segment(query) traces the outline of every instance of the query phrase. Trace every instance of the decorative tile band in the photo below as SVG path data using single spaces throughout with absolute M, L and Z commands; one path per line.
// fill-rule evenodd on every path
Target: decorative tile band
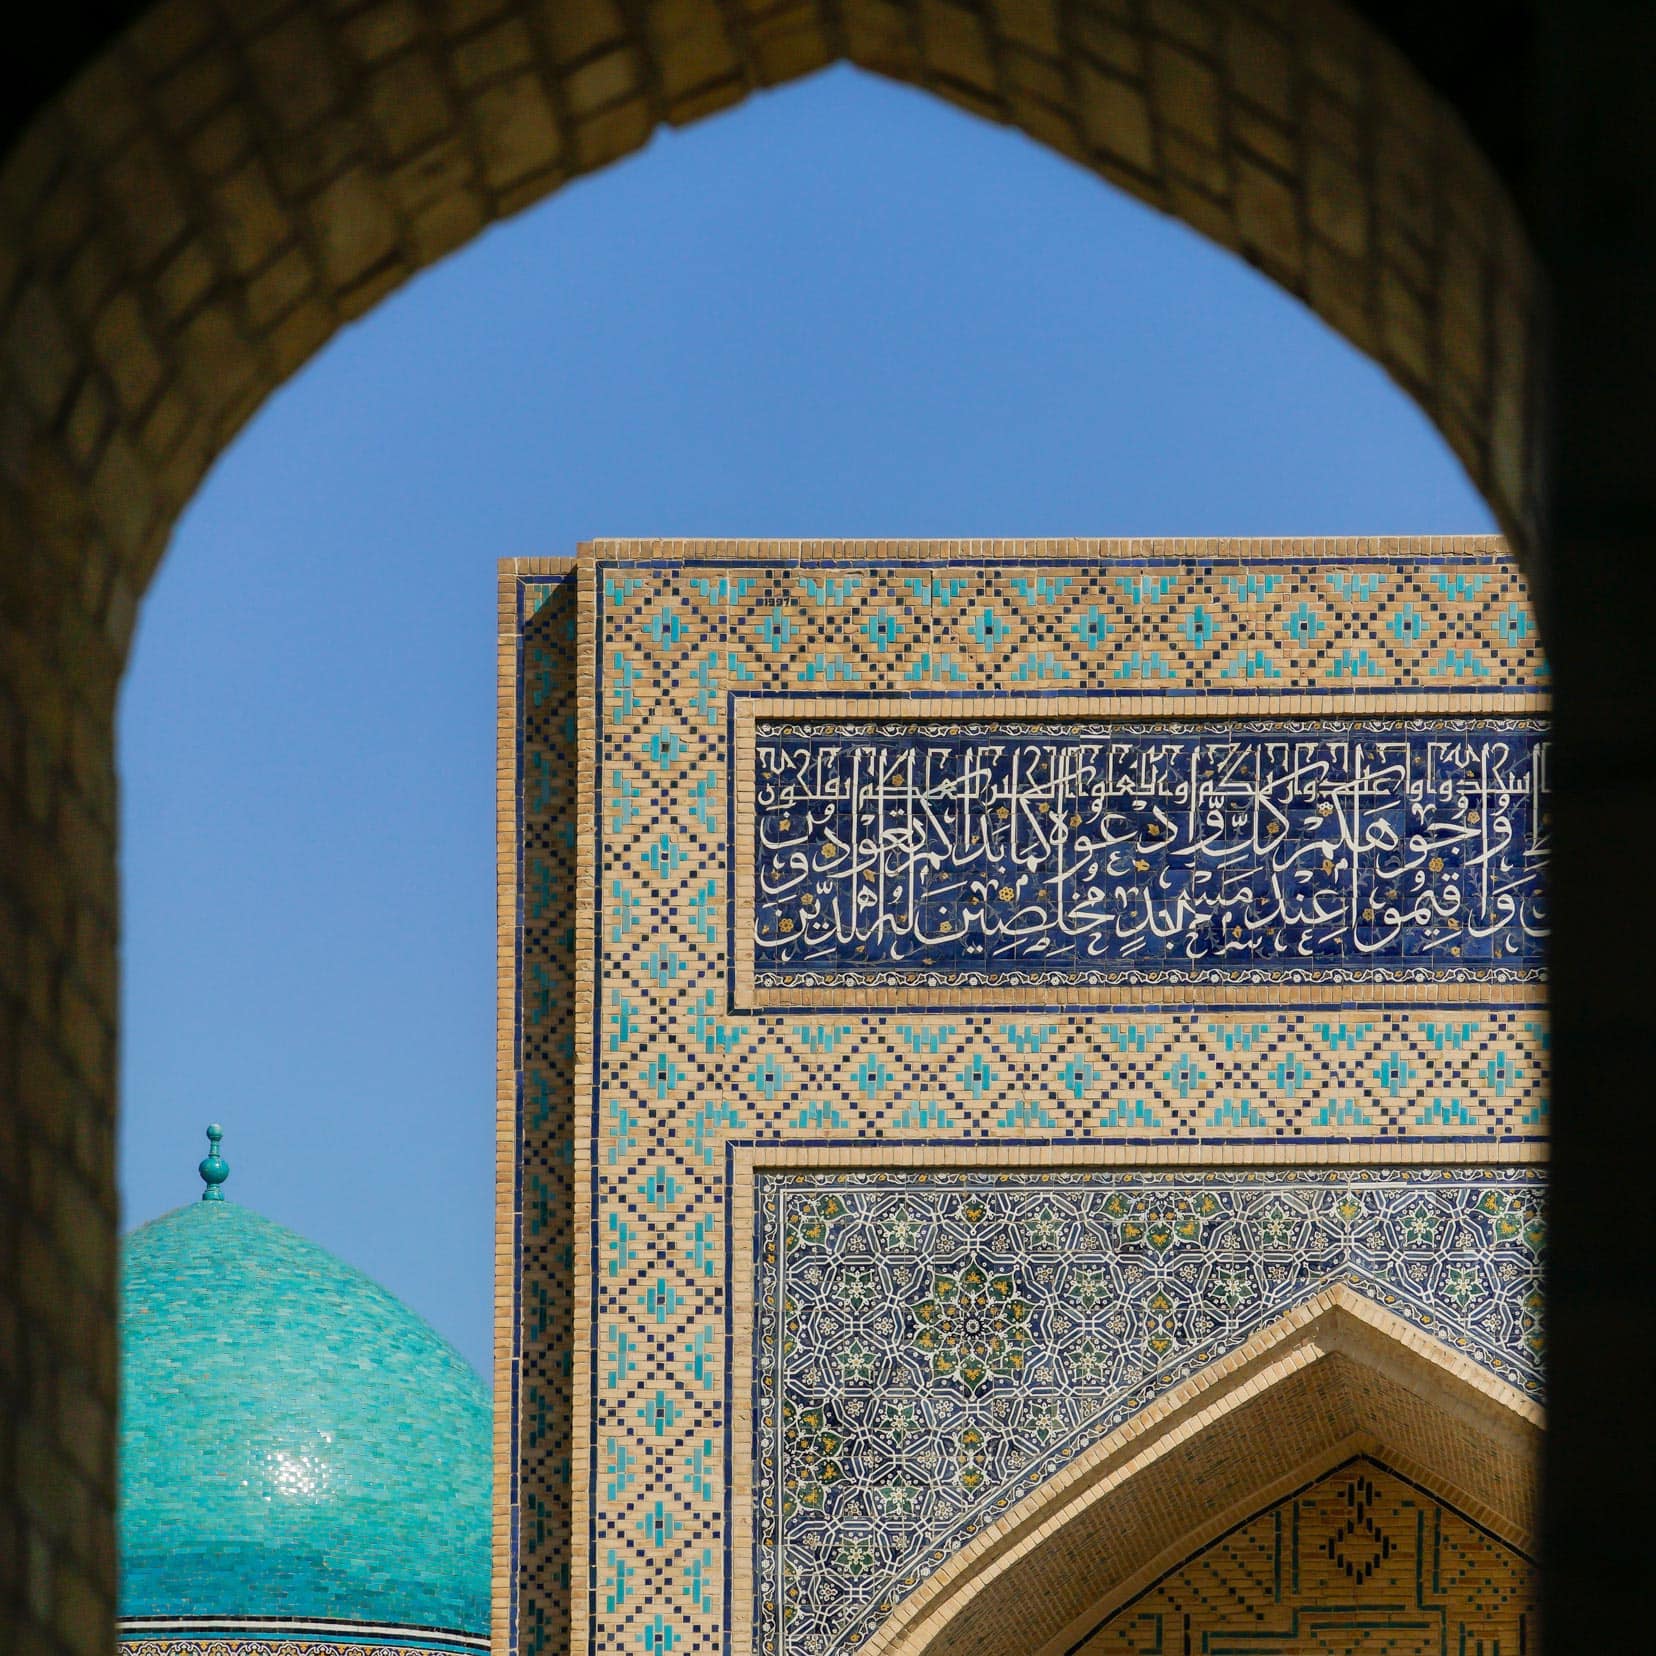
M 1534 1398 L 1542 1389 L 1543 1174 L 1531 1168 L 1318 1169 L 758 1172 L 754 1237 L 754 1422 L 755 1650 L 782 1656 L 855 1650 L 937 1565 L 1100 1438 L 1323 1288 L 1341 1282 Z
M 401 1656 L 405 1653 L 444 1653 L 448 1656 L 479 1656 L 489 1648 L 489 1636 L 444 1629 L 327 1620 L 251 1617 L 125 1618 L 117 1623 L 117 1649 L 124 1656 Z
M 1032 721 L 768 721 L 755 724 L 753 918 L 756 988 L 904 985 L 920 1005 L 936 987 L 1182 983 L 1517 982 L 1540 978 L 1546 932 L 1547 752 L 1544 723 L 1537 719 Z
M 428 1642 L 421 1642 L 418 1634 L 400 1638 L 384 1635 L 353 1638 L 340 1634 L 325 1638 L 229 1634 L 180 1637 L 120 1635 L 116 1647 L 121 1656 L 430 1656 L 434 1653 L 452 1653 L 456 1656 L 469 1656 L 489 1650 L 487 1638 L 465 1639 L 433 1635 Z

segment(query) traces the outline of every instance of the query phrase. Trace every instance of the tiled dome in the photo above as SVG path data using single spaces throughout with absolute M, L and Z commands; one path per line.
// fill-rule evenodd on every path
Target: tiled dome
M 126 1237 L 123 1260 L 119 1614 L 124 1624 L 236 1627 L 249 1621 L 352 1622 L 486 1637 L 489 1623 L 490 1413 L 487 1393 L 461 1356 L 424 1321 L 359 1272 L 284 1227 L 220 1198 L 216 1137 L 213 1155 L 201 1166 L 209 1197 L 163 1215 Z

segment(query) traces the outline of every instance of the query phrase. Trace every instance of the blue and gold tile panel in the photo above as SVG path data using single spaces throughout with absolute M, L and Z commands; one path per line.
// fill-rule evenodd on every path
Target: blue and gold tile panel
M 1525 981 L 1540 977 L 1546 931 L 1545 867 L 1549 810 L 1546 727 L 1536 719 L 1032 721 L 767 722 L 755 726 L 752 926 L 757 988 L 908 985 L 918 1006 L 938 987 L 1102 984 Z

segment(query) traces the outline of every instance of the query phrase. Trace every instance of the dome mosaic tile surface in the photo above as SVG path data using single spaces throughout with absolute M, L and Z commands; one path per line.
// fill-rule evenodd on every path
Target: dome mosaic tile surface
M 208 1196 L 143 1225 L 126 1239 L 122 1266 L 119 1610 L 123 1642 L 178 1646 L 239 1633 L 341 1643 L 440 1648 L 482 1645 L 489 1630 L 490 1402 L 475 1372 L 426 1322 L 365 1276 L 294 1232 L 219 1196 L 213 1157 L 202 1165 Z

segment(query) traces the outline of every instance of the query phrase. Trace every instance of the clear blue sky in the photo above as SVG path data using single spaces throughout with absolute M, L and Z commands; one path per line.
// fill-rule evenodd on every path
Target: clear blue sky
M 500 556 L 564 554 L 592 535 L 925 536 L 1483 532 L 1494 523 L 1433 429 L 1379 370 L 1241 262 L 1030 143 L 923 96 L 839 69 L 680 133 L 487 234 L 348 329 L 265 406 L 214 470 L 184 518 L 144 610 L 120 713 L 125 908 L 122 1184 L 127 1226 L 195 1197 L 205 1122 L 220 1119 L 233 1172 L 226 1193 L 314 1238 L 376 1277 L 427 1317 L 488 1374 L 492 1228 L 494 582 Z

